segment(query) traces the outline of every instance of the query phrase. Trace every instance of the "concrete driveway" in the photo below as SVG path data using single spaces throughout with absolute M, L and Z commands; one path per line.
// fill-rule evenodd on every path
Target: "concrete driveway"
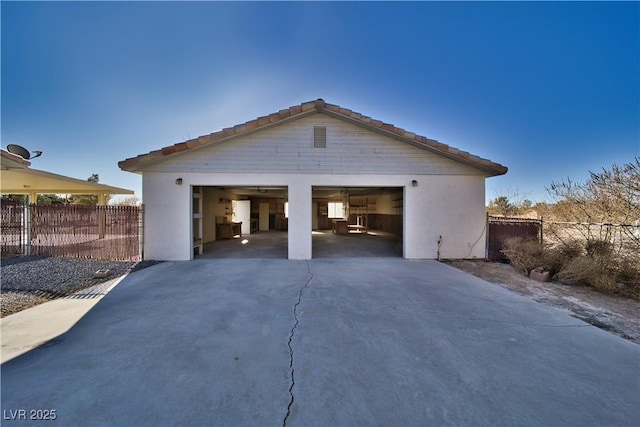
M 2 365 L 2 425 L 98 425 L 143 426 L 177 425 L 312 426 L 332 425 L 571 426 L 631 426 L 640 423 L 640 346 L 438 262 L 395 259 L 334 259 L 303 261 L 255 260 L 204 260 L 161 264 L 129 275 L 70 331 L 49 343 Z M 47 410 L 55 410 L 55 421 L 39 424 L 32 416 L 44 416 Z M 24 409 L 26 421 L 17 419 Z

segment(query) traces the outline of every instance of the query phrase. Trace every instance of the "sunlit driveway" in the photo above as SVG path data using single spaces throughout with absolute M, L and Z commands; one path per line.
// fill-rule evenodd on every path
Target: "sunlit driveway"
M 129 275 L 67 334 L 2 366 L 2 395 L 3 425 L 35 424 L 36 420 L 10 420 L 16 410 L 55 410 L 55 425 L 74 426 L 109 425 L 132 426 L 191 425 L 281 426 L 286 425 L 413 425 L 632 426 L 640 420 L 639 346 L 438 262 L 379 259 L 327 259 L 310 261 L 266 260 L 208 260 L 161 264 Z

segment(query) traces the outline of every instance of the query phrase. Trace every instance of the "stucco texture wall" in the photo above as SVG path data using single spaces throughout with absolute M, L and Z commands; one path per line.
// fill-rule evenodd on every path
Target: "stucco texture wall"
M 190 186 L 183 181 L 183 185 L 176 185 L 175 181 L 177 177 L 175 174 L 151 173 L 144 173 L 143 179 L 144 227 L 144 258 L 154 260 L 187 260 L 192 258 L 192 198 Z
M 484 202 L 484 178 L 473 176 L 423 176 L 418 179 L 419 187 L 405 187 L 405 219 L 404 223 L 405 249 L 405 257 L 414 259 L 461 258 L 485 258 L 486 220 Z
M 301 175 L 283 174 L 146 173 L 143 180 L 143 191 L 145 207 L 145 258 L 161 260 L 187 260 L 193 258 L 192 239 L 191 186 L 248 186 L 275 185 L 288 187 L 289 215 L 289 259 L 308 259 L 312 257 L 311 222 L 312 186 L 380 186 L 404 188 L 404 234 L 403 238 L 404 258 L 412 259 L 461 258 L 483 258 L 485 253 L 484 177 L 475 175 L 409 175 L 305 174 Z M 177 177 L 183 178 L 183 185 L 174 184 Z M 419 182 L 417 187 L 410 185 L 413 179 Z M 438 247 L 440 235 L 443 243 Z

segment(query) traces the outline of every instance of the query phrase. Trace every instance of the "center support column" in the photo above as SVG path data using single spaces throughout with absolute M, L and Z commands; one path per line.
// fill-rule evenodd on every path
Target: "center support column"
M 305 260 L 312 258 L 312 214 L 311 210 L 312 204 L 312 186 L 306 183 L 291 183 L 288 188 L 288 201 L 289 205 L 288 224 L 288 259 Z

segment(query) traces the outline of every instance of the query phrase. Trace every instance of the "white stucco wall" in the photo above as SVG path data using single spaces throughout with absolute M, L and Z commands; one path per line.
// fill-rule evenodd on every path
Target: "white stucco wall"
M 288 222 L 288 259 L 312 259 L 312 247 L 311 242 L 312 232 L 312 187 L 306 182 L 290 182 L 288 188 L 289 213 Z
M 409 186 L 405 187 L 404 213 L 404 241 L 406 258 L 438 259 L 438 250 L 440 258 L 485 258 L 486 222 L 484 199 L 484 178 L 472 176 L 422 176 L 417 179 L 419 183 L 418 187 Z M 442 245 L 438 248 L 438 239 Z
M 188 184 L 184 183 L 180 186 L 175 184 L 176 175 L 164 174 L 144 173 L 143 179 L 144 227 L 144 258 L 155 260 L 186 260 L 191 259 L 193 238 L 192 229 L 192 202 L 191 189 Z
M 169 260 L 187 260 L 192 258 L 191 209 L 191 192 L 191 186 L 288 186 L 289 216 L 289 259 L 312 259 L 311 223 L 312 186 L 349 186 L 404 187 L 404 257 L 410 259 L 434 259 L 438 257 L 437 239 L 442 235 L 441 258 L 484 258 L 485 248 L 484 178 L 480 176 L 386 175 L 319 174 L 315 175 L 268 174 L 162 173 L 146 173 L 143 180 L 143 188 L 145 207 L 145 255 L 146 259 Z M 184 183 L 179 186 L 174 183 L 179 176 Z M 413 179 L 418 181 L 417 188 L 410 185 Z

